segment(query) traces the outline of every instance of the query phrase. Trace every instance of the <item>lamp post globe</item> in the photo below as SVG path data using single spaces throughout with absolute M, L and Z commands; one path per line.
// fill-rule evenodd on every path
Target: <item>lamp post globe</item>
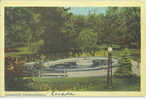
M 112 53 L 110 52 L 112 52 L 112 47 L 108 47 L 108 52 Z

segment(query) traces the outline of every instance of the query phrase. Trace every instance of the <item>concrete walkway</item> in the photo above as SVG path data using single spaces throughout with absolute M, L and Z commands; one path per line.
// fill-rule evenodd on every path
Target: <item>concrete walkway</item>
M 67 73 L 68 77 L 91 77 L 96 76 L 97 77 L 102 76 L 106 76 L 107 74 L 107 69 L 101 69 L 103 70 L 99 70 L 87 71 L 83 71 L 73 72 L 69 72 Z M 114 73 L 117 68 L 118 67 L 115 67 L 111 70 L 113 70 L 113 75 Z
M 140 63 L 137 62 L 133 60 L 131 60 L 132 67 L 132 71 L 137 75 L 139 76 L 140 74 Z

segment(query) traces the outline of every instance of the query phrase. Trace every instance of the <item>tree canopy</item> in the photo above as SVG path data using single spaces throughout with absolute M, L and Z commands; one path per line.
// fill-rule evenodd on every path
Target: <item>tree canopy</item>
M 135 48 L 140 49 L 140 8 L 138 7 L 122 7 L 124 8 L 116 7 L 111 7 L 107 8 L 106 13 L 104 14 L 89 13 L 88 15 L 76 15 L 70 12 L 69 11 L 70 8 L 58 7 L 33 7 L 27 8 L 23 7 L 19 8 L 20 7 L 6 7 L 5 10 L 5 43 L 7 48 L 11 47 L 26 46 L 31 49 L 35 49 L 36 53 L 41 53 L 45 54 L 61 52 L 68 52 L 72 50 L 73 49 L 81 50 L 88 49 L 97 49 L 101 46 L 103 45 L 107 45 L 111 44 L 118 45 L 122 48 L 128 47 L 129 48 Z

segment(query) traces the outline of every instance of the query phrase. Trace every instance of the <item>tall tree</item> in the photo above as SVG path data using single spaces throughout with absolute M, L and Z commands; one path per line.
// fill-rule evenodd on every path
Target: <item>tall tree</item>
M 40 23 L 42 28 L 43 26 L 44 32 L 42 34 L 42 39 L 44 40 L 44 44 L 41 50 L 44 52 L 42 53 L 54 53 L 62 51 L 66 50 L 65 49 L 64 47 L 66 43 L 63 38 L 64 38 L 64 35 L 62 31 L 63 27 L 64 29 L 65 23 L 68 19 L 68 16 L 67 9 L 63 8 L 52 7 L 50 8 L 41 8 L 39 9 L 41 17 L 40 15 Z

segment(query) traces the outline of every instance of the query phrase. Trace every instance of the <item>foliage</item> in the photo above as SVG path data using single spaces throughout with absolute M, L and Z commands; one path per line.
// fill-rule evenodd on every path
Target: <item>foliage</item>
M 37 41 L 39 42 L 32 43 L 30 50 L 34 52 L 35 53 L 39 52 L 40 51 L 42 46 L 44 43 L 44 41 L 42 40 Z
M 120 48 L 124 48 L 126 47 L 131 48 L 135 48 L 140 49 L 140 8 L 136 7 L 132 7 L 128 8 L 128 7 L 121 8 L 115 7 L 111 7 L 107 8 L 105 15 L 104 14 L 100 14 L 90 13 L 87 15 L 74 15 L 73 13 L 69 12 L 69 8 L 58 7 L 40 8 L 18 8 L 12 7 L 14 8 L 6 8 L 5 25 L 5 38 L 6 47 L 11 47 L 26 46 L 31 49 L 35 49 L 34 53 L 40 53 L 47 54 L 51 53 L 55 54 L 59 52 L 63 53 L 66 52 L 69 56 L 69 52 L 73 50 L 71 49 L 76 49 L 77 53 L 81 52 L 79 50 L 83 51 L 87 50 L 89 53 L 92 50 L 102 49 L 101 46 L 105 44 L 105 48 L 108 44 L 114 44 L 115 46 L 119 46 L 120 44 Z M 39 44 L 40 41 L 44 43 Z M 73 54 L 74 56 L 74 51 Z
M 23 73 L 22 70 L 23 72 L 23 67 L 21 65 L 23 64 L 16 64 L 18 65 L 10 63 L 10 61 L 6 61 L 8 62 L 4 64 L 6 64 L 5 67 L 6 65 L 5 70 L 5 76 L 6 80 L 5 78 L 5 84 L 6 90 L 15 90 L 20 89 L 25 87 L 23 84 L 26 82 L 22 80 L 23 75 L 22 77 Z
M 125 49 L 121 54 L 121 57 L 119 61 L 119 67 L 115 73 L 116 78 L 117 77 L 121 77 L 119 78 L 124 77 L 130 78 L 133 74 L 132 71 L 132 66 L 130 56 L 129 50 L 126 48 Z

